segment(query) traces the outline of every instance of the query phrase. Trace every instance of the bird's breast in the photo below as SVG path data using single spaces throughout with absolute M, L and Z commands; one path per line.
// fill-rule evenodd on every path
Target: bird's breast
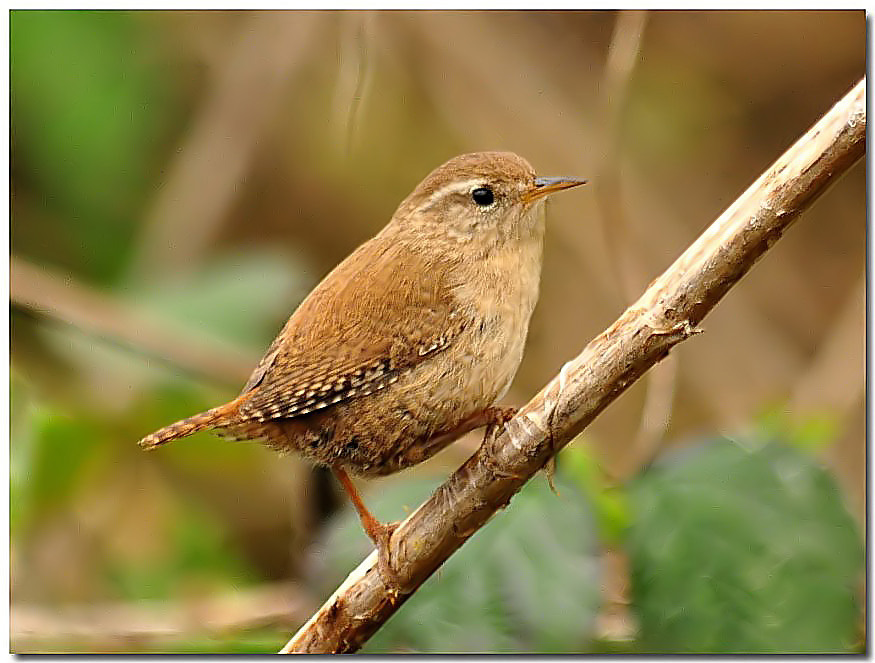
M 538 297 L 543 244 L 541 235 L 537 235 L 521 243 L 498 250 L 479 260 L 473 261 L 461 273 L 454 292 L 467 321 L 464 333 L 454 349 L 466 392 L 477 395 L 481 402 L 490 405 L 503 396 L 509 387 L 521 362 L 530 319 Z

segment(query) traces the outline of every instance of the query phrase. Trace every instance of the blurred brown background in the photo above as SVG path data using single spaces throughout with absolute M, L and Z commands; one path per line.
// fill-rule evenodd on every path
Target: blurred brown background
M 69 632 L 71 619 L 106 625 L 145 621 L 144 633 L 126 636 L 124 647 L 177 627 L 164 603 L 151 622 L 139 613 L 125 620 L 118 606 L 180 597 L 180 605 L 228 590 L 228 577 L 252 589 L 243 599 L 286 615 L 280 633 L 307 615 L 305 606 L 295 616 L 288 593 L 269 594 L 306 574 L 304 550 L 325 514 L 337 507 L 333 484 L 293 457 L 278 457 L 252 444 L 233 444 L 203 434 L 146 456 L 134 445 L 144 433 L 200 409 L 226 401 L 241 384 L 288 314 L 328 270 L 388 221 L 396 205 L 434 167 L 462 151 L 512 150 L 528 158 L 542 175 L 582 175 L 592 184 L 574 195 L 558 196 L 550 205 L 541 296 L 531 327 L 525 359 L 506 403 L 521 405 L 634 300 L 786 148 L 865 74 L 865 14 L 862 12 L 13 12 L 11 20 L 12 550 L 13 647 Z M 850 511 L 862 522 L 865 497 L 864 300 L 865 300 L 865 165 L 859 164 L 824 196 L 704 322 L 704 330 L 614 404 L 584 434 L 611 477 L 629 477 L 666 447 L 684 444 L 691 434 L 740 431 L 766 413 L 794 422 L 818 421 L 831 440 L 813 451 L 836 474 Z M 446 476 L 480 439 L 476 433 L 412 472 L 365 484 L 368 494 L 414 475 Z

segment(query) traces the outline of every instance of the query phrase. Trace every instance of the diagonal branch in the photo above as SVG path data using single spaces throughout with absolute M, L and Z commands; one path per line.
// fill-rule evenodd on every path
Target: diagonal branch
M 865 154 L 865 83 L 863 79 L 734 202 L 614 324 L 594 340 L 506 424 L 503 434 L 485 444 L 397 529 L 390 542 L 390 554 L 402 592 L 387 585 L 378 570 L 376 552 L 368 556 L 283 649 L 282 653 L 351 652 L 357 650 L 454 551 L 501 509 L 541 467 L 641 375 L 666 356 L 673 346 L 695 334 L 702 319 L 791 225 L 795 218 Z

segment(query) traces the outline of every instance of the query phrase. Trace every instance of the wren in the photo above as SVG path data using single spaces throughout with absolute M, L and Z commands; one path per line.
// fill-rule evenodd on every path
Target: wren
M 382 569 L 388 569 L 388 541 L 397 524 L 381 524 L 368 512 L 347 473 L 368 476 L 386 475 L 422 462 L 470 430 L 503 424 L 514 412 L 493 407 L 509 388 L 521 361 L 530 318 L 538 296 L 545 227 L 544 200 L 548 194 L 586 183 L 582 179 L 537 177 L 529 162 L 509 152 L 483 152 L 456 156 L 429 174 L 400 205 L 388 224 L 331 271 L 291 316 L 236 399 L 158 430 L 139 441 L 146 450 L 205 429 L 216 429 L 227 437 L 259 441 L 276 450 L 296 452 L 316 463 L 330 467 L 355 505 L 365 530 L 378 548 Z

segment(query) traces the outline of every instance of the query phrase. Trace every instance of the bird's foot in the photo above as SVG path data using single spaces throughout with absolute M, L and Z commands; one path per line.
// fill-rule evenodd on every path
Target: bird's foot
M 381 523 L 374 521 L 368 528 L 367 533 L 375 545 L 378 555 L 378 569 L 386 585 L 392 590 L 399 592 L 403 584 L 393 567 L 392 563 L 390 541 L 392 535 L 398 527 L 400 523 L 396 522 L 390 523 Z
M 497 438 L 501 431 L 501 427 L 516 415 L 518 411 L 516 408 L 504 408 L 490 407 L 485 410 L 483 414 L 486 426 L 484 434 L 484 443 L 490 440 Z
M 492 443 L 498 438 L 504 425 L 517 414 L 518 410 L 515 408 L 493 408 L 486 409 L 484 414 L 487 418 L 487 422 L 484 434 L 483 447 L 485 452 L 484 457 L 485 464 L 494 475 L 501 478 L 520 479 L 524 478 L 522 475 L 503 469 L 495 462 Z

